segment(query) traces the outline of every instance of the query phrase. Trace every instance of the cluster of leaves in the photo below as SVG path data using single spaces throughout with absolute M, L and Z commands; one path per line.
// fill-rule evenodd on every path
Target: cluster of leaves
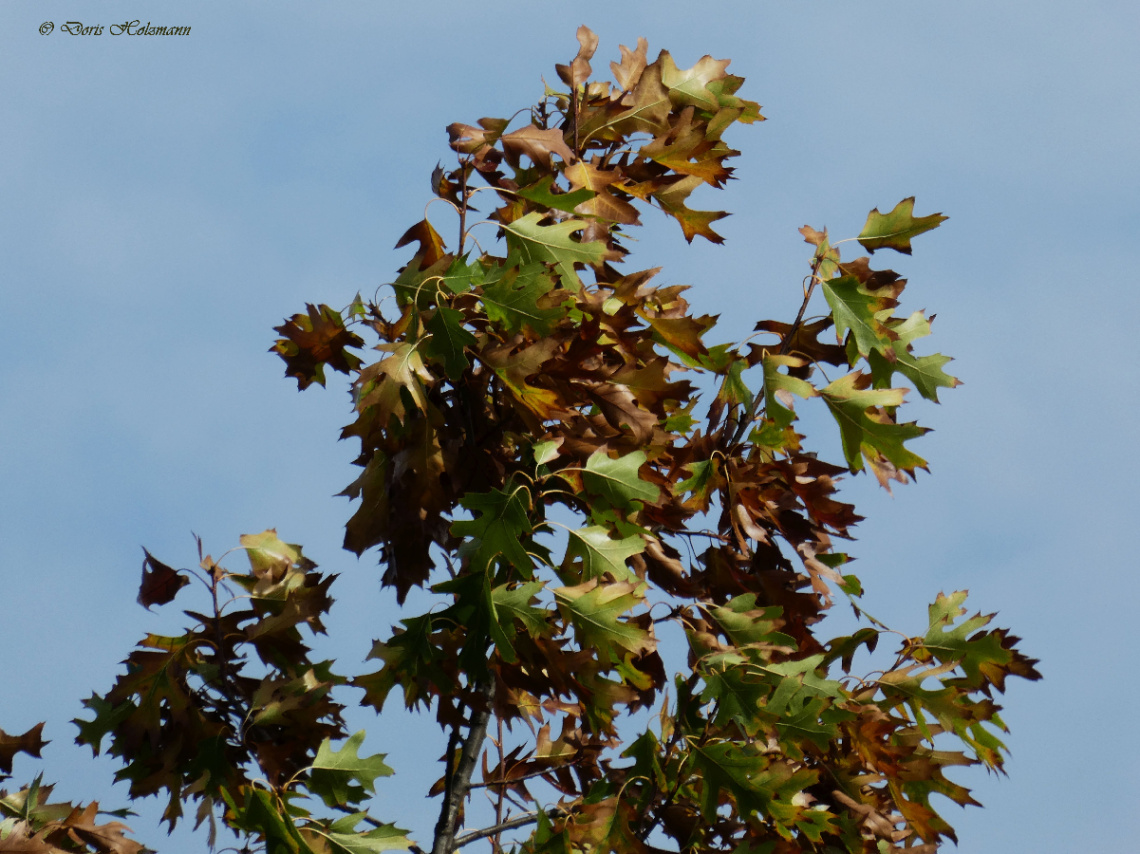
M 109 692 L 84 701 L 94 719 L 77 721 L 80 742 L 99 752 L 104 738 L 110 737 L 109 752 L 124 762 L 117 779 L 129 781 L 131 799 L 164 793 L 169 800 L 163 817 L 173 829 L 187 802 L 198 801 L 197 823 L 209 822 L 213 844 L 217 810 L 231 829 L 258 836 L 271 851 L 368 852 L 409 845 L 403 830 L 371 820 L 358 806 L 371 797 L 375 778 L 392 773 L 380 756 L 358 757 L 364 733 L 351 736 L 338 752 L 330 743 L 347 735 L 332 689 L 348 681 L 332 672 L 332 661 L 312 662 L 300 629 L 323 634 L 322 618 L 333 603 L 327 592 L 336 576 L 322 576 L 298 546 L 282 542 L 273 530 L 240 538 L 249 562 L 249 573 L 232 573 L 199 548 L 200 572 L 179 572 L 146 553 L 139 602 L 146 607 L 170 602 L 194 575 L 210 590 L 211 612 L 183 612 L 196 623 L 181 636 L 146 635 L 125 662 L 126 670 Z M 315 818 L 306 803 L 315 799 L 339 814 L 331 818 Z M 355 829 L 364 821 L 372 825 L 362 832 Z
M 855 598 L 863 589 L 832 541 L 849 538 L 859 515 L 835 496 L 837 476 L 869 469 L 884 487 L 927 466 L 908 444 L 927 429 L 901 419 L 902 377 L 930 401 L 959 382 L 944 371 L 948 356 L 915 354 L 913 344 L 931 331 L 924 313 L 894 314 L 907 281 L 863 258 L 845 262 L 825 231 L 801 229 L 814 250 L 802 308 L 794 322 L 761 321 L 758 342 L 708 345 L 715 317 L 693 317 L 679 287 L 650 285 L 656 270 L 621 273 L 624 229 L 639 224 L 639 202 L 677 219 L 686 237 L 722 241 L 710 226 L 725 213 L 689 209 L 688 196 L 703 183 L 718 188 L 731 176 L 725 130 L 761 119 L 758 104 L 736 96 L 742 81 L 711 56 L 681 70 L 666 51 L 649 63 L 644 40 L 611 65 L 617 85 L 589 80 L 597 38 L 583 26 L 577 57 L 557 70 L 566 90 L 550 91 L 519 128 L 500 118 L 448 127 L 459 166 L 433 175 L 433 190 L 454 207 L 461 230 L 453 253 L 426 218 L 402 237 L 419 249 L 393 284 L 396 316 L 358 298 L 346 317 L 379 337 L 382 358 L 366 367 L 346 366 L 347 350 L 323 361 L 352 375 L 357 418 L 342 434 L 360 439 L 362 475 L 345 492 L 361 502 L 347 529 L 346 546 L 357 553 L 379 546 L 384 578 L 401 600 L 442 562 L 450 576 L 430 587 L 449 603 L 410 619 L 371 652 L 381 669 L 355 680 L 378 710 L 398 685 L 408 706 L 434 706 L 439 723 L 451 732 L 435 850 L 450 851 L 471 771 L 461 763 L 480 748 L 488 717 L 534 733 L 485 769 L 483 784 L 498 792 L 497 828 L 509 827 L 511 804 L 531 811 L 536 826 L 525 850 L 642 850 L 656 828 L 687 850 L 732 850 L 743 842 L 774 852 L 822 845 L 850 852 L 936 844 L 954 833 L 929 802 L 933 792 L 970 804 L 969 793 L 942 773 L 947 766 L 978 763 L 1001 769 L 1000 717 L 990 694 L 1009 674 L 1038 678 L 1009 635 L 979 616 L 958 624 L 964 592 L 937 599 L 926 638 L 908 638 L 894 664 L 871 679 L 850 675 L 856 648 L 873 649 L 885 627 L 875 623 L 850 637 L 823 642 L 813 632 L 838 589 Z M 690 671 L 673 679 L 675 698 L 662 703 L 659 726 L 628 743 L 618 725 L 620 714 L 648 706 L 669 683 L 655 626 L 679 623 L 688 638 Z M 342 316 L 321 305 L 285 324 L 277 348 L 301 386 L 321 380 L 317 356 L 292 329 L 321 318 L 319 340 L 357 348 Z M 866 250 L 910 253 L 912 238 L 939 225 L 942 215 L 915 216 L 909 198 L 885 214 L 872 210 L 857 240 Z M 794 401 L 820 397 L 839 427 L 844 463 L 829 464 L 803 448 Z M 477 177 L 499 205 L 487 217 L 505 243 L 505 254 L 464 253 Z M 575 519 L 559 560 L 543 537 L 557 527 L 553 507 Z M 542 778 L 560 797 L 554 814 L 529 789 Z M 822 290 L 829 314 L 804 320 L 814 292 Z M 686 369 L 716 390 L 703 409 Z M 964 753 L 934 748 L 938 733 L 957 735 Z M 829 365 L 844 372 L 831 381 L 814 381 Z
M 708 342 L 717 318 L 692 314 L 682 286 L 652 284 L 657 268 L 623 273 L 625 232 L 651 207 L 678 221 L 686 240 L 722 241 L 711 225 L 726 214 L 687 206 L 697 187 L 722 187 L 732 174 L 726 130 L 761 120 L 759 105 L 736 95 L 743 82 L 710 56 L 683 70 L 666 51 L 650 63 L 644 39 L 611 65 L 616 84 L 590 80 L 597 37 L 582 26 L 578 53 L 522 123 L 492 117 L 447 128 L 458 165 L 432 174 L 432 191 L 459 221 L 453 252 L 428 218 L 413 225 L 396 246 L 416 245 L 385 299 L 357 299 L 344 311 L 313 304 L 281 325 L 275 348 L 300 388 L 326 382 L 325 367 L 351 375 L 355 417 L 341 435 L 360 440 L 359 476 L 343 493 L 359 502 L 346 527 L 345 546 L 358 554 L 378 548 L 383 582 L 403 604 L 412 588 L 424 588 L 434 604 L 372 645 L 373 670 L 348 679 L 310 658 L 299 627 L 320 632 L 332 580 L 272 531 L 243 539 L 252 570 L 237 575 L 200 556 L 213 606 L 182 636 L 144 638 L 112 691 L 86 701 L 95 719 L 80 722 L 80 741 L 98 750 L 106 735 L 136 798 L 166 791 L 171 826 L 187 801 L 199 800 L 198 821 L 221 819 L 274 852 L 375 851 L 416 845 L 359 809 L 386 768 L 380 757 L 357 759 L 362 733 L 334 753 L 329 741 L 346 735 L 332 690 L 351 685 L 379 714 L 397 687 L 407 707 L 432 709 L 446 735 L 433 854 L 448 854 L 479 839 L 530 854 L 657 851 L 665 839 L 683 851 L 932 851 L 954 834 L 930 796 L 975 803 L 945 770 L 971 763 L 1002 770 L 1002 722 L 993 695 L 1010 675 L 1040 678 L 1009 633 L 964 610 L 965 592 L 937 597 L 924 636 L 905 636 L 892 664 L 860 677 L 852 668 L 890 630 L 862 611 L 862 584 L 834 542 L 849 539 L 860 516 L 836 495 L 839 476 L 869 470 L 885 488 L 927 466 L 908 444 L 927 430 L 900 417 L 908 384 L 927 400 L 959 382 L 944 371 L 949 357 L 913 351 L 932 323 L 922 312 L 895 315 L 907 281 L 863 257 L 845 261 L 825 230 L 800 229 L 812 250 L 802 306 L 792 323 L 764 319 L 744 344 Z M 939 226 L 941 214 L 916 217 L 909 198 L 885 214 L 873 210 L 856 240 L 868 251 L 911 252 L 911 238 Z M 837 424 L 844 460 L 827 463 L 805 447 L 796 409 L 816 397 Z M 140 602 L 147 606 L 171 601 L 187 579 L 147 554 Z M 815 631 L 839 591 L 867 622 L 852 635 L 824 641 Z M 492 796 L 494 822 L 465 832 L 468 799 L 477 787 Z M 634 726 L 630 714 L 659 705 L 654 723 Z M 305 797 L 345 816 L 314 818 Z M 806 315 L 818 291 L 829 309 L 822 317 Z M 484 196 L 495 206 L 484 220 L 471 222 Z M 377 360 L 362 358 L 366 336 L 376 339 Z M 492 229 L 499 255 L 475 241 Z M 672 625 L 683 648 L 663 640 Z
M 119 821 L 97 822 L 100 812 L 95 802 L 82 807 L 65 802 L 48 802 L 54 787 L 41 785 L 41 778 L 37 777 L 28 787 L 11 794 L 0 788 L 0 851 L 30 854 L 56 854 L 60 852 L 82 852 L 86 854 L 141 854 L 147 849 L 124 834 L 129 829 Z M 125 811 L 117 811 L 114 815 L 125 817 Z M 38 757 L 38 751 L 27 751 Z

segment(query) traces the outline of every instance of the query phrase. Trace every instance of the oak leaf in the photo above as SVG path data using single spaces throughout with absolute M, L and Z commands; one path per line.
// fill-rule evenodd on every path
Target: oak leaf
M 549 225 L 542 225 L 543 213 L 533 212 L 503 226 L 507 236 L 507 245 L 512 252 L 517 251 L 525 261 L 535 261 L 554 264 L 566 288 L 577 289 L 582 285 L 574 269 L 576 264 L 590 265 L 601 263 L 607 252 L 606 247 L 600 242 L 577 242 L 571 236 L 587 228 L 588 222 L 573 219 Z
M 173 600 L 181 588 L 190 583 L 190 579 L 167 565 L 157 560 L 144 548 L 144 558 L 140 588 L 137 600 L 141 605 L 149 610 L 155 604 L 165 604 Z
M 315 306 L 307 303 L 307 314 L 296 314 L 274 330 L 285 336 L 276 342 L 271 351 L 280 355 L 286 364 L 286 376 L 297 379 L 299 389 L 305 389 L 314 381 L 325 385 L 324 365 L 329 365 L 335 370 L 347 374 L 358 369 L 362 361 L 356 355 L 347 351 L 348 347 L 358 348 L 363 346 L 363 339 L 346 329 L 340 313 L 326 305 Z
M 553 169 L 552 155 L 556 155 L 566 164 L 572 164 L 576 159 L 572 151 L 566 144 L 561 129 L 542 129 L 534 125 L 528 125 L 501 136 L 501 141 L 509 163 L 513 166 L 518 167 L 520 155 L 526 155 L 534 164 L 543 166 L 546 170 Z
M 858 238 L 861 245 L 872 253 L 877 249 L 890 248 L 904 254 L 911 254 L 911 238 L 939 226 L 947 217 L 937 213 L 917 218 L 913 216 L 914 196 L 901 200 L 888 214 L 881 214 L 877 207 L 868 215 L 865 225 Z

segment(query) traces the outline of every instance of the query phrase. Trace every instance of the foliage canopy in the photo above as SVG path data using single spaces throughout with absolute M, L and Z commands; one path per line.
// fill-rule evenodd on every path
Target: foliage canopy
M 737 95 L 744 81 L 708 55 L 684 70 L 665 51 L 650 63 L 644 38 L 610 65 L 616 85 L 590 79 L 597 37 L 582 26 L 577 56 L 556 68 L 562 86 L 516 117 L 447 127 L 457 164 L 432 173 L 433 193 L 459 222 L 453 249 L 426 217 L 397 242 L 415 250 L 383 299 L 357 297 L 344 311 L 314 304 L 282 323 L 275 349 L 300 388 L 326 381 L 326 367 L 351 376 L 354 418 L 341 435 L 360 441 L 359 474 L 343 493 L 358 502 L 345 530 L 346 549 L 378 550 L 383 582 L 402 604 L 413 588 L 426 588 L 432 606 L 372 644 L 369 671 L 345 677 L 332 661 L 314 661 L 303 632 L 322 633 L 334 579 L 272 530 L 241 538 L 249 570 L 226 568 L 200 549 L 198 570 L 175 570 L 146 552 L 139 601 L 147 608 L 172 602 L 195 574 L 209 593 L 183 635 L 143 637 L 111 690 L 88 698 L 77 740 L 119 758 L 132 798 L 163 795 L 171 828 L 193 804 L 196 822 L 223 823 L 273 854 L 421 850 L 403 829 L 367 812 L 377 778 L 394 773 L 381 756 L 359 756 L 364 734 L 346 732 L 339 698 L 351 687 L 379 714 L 393 700 L 432 713 L 444 733 L 433 854 L 480 842 L 531 854 L 595 851 L 853 852 L 932 851 L 954 834 L 931 795 L 976 803 L 946 769 L 975 764 L 1002 770 L 1004 725 L 993 697 L 1009 676 L 1040 677 L 1011 634 L 965 609 L 966 592 L 937 595 L 924 634 L 896 633 L 862 610 L 863 587 L 838 546 L 862 517 L 836 496 L 840 475 L 868 470 L 887 489 L 928 465 L 911 446 L 927 429 L 900 416 L 908 389 L 930 400 L 957 384 L 943 355 L 914 352 L 932 326 L 923 312 L 897 313 L 907 281 L 863 257 L 845 261 L 826 230 L 800 229 L 811 249 L 802 305 L 792 322 L 761 320 L 745 343 L 709 343 L 717 318 L 692 315 L 681 286 L 653 284 L 657 269 L 626 272 L 628 230 L 652 207 L 677 221 L 686 240 L 723 241 L 712 226 L 727 213 L 688 207 L 695 189 L 732 178 L 726 130 L 762 120 L 759 105 Z M 0 851 L 141 852 L 118 821 L 96 824 L 97 806 L 51 805 L 38 781 L 14 794 L 0 793 Z M 911 252 L 911 240 L 945 220 L 939 213 L 915 217 L 910 197 L 885 214 L 873 209 L 855 240 L 868 251 Z M 806 447 L 796 411 L 815 397 L 836 421 L 844 459 L 827 463 Z M 823 639 L 816 629 L 838 596 L 850 602 L 865 624 L 850 636 Z M 40 726 L 21 736 L 0 735 L 0 771 L 9 772 L 15 751 L 39 755 Z M 889 633 L 902 639 L 892 661 L 862 676 L 854 671 Z M 481 828 L 466 816 L 473 790 L 488 790 L 494 807 Z M 819 292 L 828 311 L 813 318 L 806 311 Z M 474 201 L 495 206 L 477 223 Z

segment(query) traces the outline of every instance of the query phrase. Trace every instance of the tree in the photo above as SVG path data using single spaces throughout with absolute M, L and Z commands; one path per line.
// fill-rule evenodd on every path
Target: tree
M 726 130 L 762 120 L 758 104 L 736 95 L 744 81 L 709 56 L 682 70 L 666 51 L 649 63 L 645 39 L 610 65 L 617 85 L 590 80 L 597 37 L 582 26 L 578 53 L 522 121 L 488 118 L 447 128 L 458 163 L 431 175 L 433 192 L 459 223 L 452 251 L 427 217 L 410 228 L 396 245 L 416 248 L 383 299 L 357 297 L 344 311 L 313 304 L 281 325 L 274 348 L 301 389 L 326 381 L 325 368 L 351 375 L 355 419 L 341 434 L 360 441 L 359 476 L 343 493 L 359 503 L 346 528 L 345 547 L 358 554 L 377 548 L 383 579 L 402 605 L 412 588 L 426 588 L 434 604 L 372 645 L 370 673 L 340 676 L 333 661 L 314 661 L 302 631 L 323 632 L 333 579 L 273 530 L 241 538 L 249 570 L 226 569 L 199 546 L 198 569 L 179 571 L 146 552 L 139 601 L 148 608 L 172 602 L 195 577 L 207 593 L 183 635 L 144 637 L 111 690 L 89 698 L 77 740 L 121 759 L 132 799 L 164 794 L 171 828 L 191 804 L 197 823 L 222 823 L 269 852 L 423 851 L 401 829 L 365 809 L 377 777 L 393 773 L 381 756 L 360 757 L 364 733 L 348 734 L 341 715 L 344 688 L 363 690 L 361 704 L 381 713 L 397 686 L 407 707 L 432 712 L 443 733 L 434 854 L 479 842 L 532 854 L 577 851 L 932 851 L 955 834 L 930 797 L 976 803 L 945 771 L 961 764 L 1003 769 L 1002 723 L 993 695 L 1009 676 L 1040 678 L 1012 635 L 965 609 L 966 592 L 937 595 L 924 635 L 897 633 L 864 611 L 863 587 L 834 540 L 849 540 L 860 516 L 837 496 L 839 477 L 867 470 L 888 490 L 927 465 L 908 444 L 927 429 L 901 418 L 906 381 L 925 399 L 957 385 L 943 355 L 917 355 L 913 346 L 932 329 L 924 313 L 896 314 L 907 281 L 863 258 L 845 261 L 825 230 L 800 229 L 812 249 L 799 312 L 790 323 L 764 319 L 744 343 L 708 343 L 717 318 L 691 314 L 681 286 L 652 284 L 658 269 L 624 273 L 627 233 L 648 206 L 676 220 L 686 238 L 723 242 L 712 225 L 727 214 L 687 206 L 698 186 L 722 187 L 732 174 Z M 138 852 L 119 822 L 96 824 L 97 806 L 50 805 L 38 780 L 15 794 L 0 794 L 0 850 Z M 915 217 L 912 198 L 869 216 L 855 240 L 870 254 L 887 249 L 910 254 L 912 238 L 941 224 L 941 213 Z M 816 398 L 837 423 L 844 460 L 828 463 L 805 447 L 796 412 Z M 851 635 L 822 640 L 815 629 L 840 596 L 865 623 Z M 10 771 L 14 752 L 39 753 L 39 727 L 19 737 L 0 734 L 0 771 Z M 494 812 L 481 823 L 465 819 L 475 789 L 491 792 Z M 902 639 L 892 659 L 870 661 L 884 633 Z M 364 336 L 375 337 L 380 358 L 366 364 Z M 484 197 L 496 206 L 483 221 L 472 222 Z M 807 314 L 820 293 L 828 312 Z

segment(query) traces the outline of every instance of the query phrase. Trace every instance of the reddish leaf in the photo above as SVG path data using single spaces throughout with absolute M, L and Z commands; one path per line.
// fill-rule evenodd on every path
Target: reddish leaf
M 149 610 L 152 605 L 163 605 L 173 600 L 181 588 L 190 583 L 189 578 L 156 559 L 144 548 L 145 555 L 142 570 L 142 578 L 137 601 Z

